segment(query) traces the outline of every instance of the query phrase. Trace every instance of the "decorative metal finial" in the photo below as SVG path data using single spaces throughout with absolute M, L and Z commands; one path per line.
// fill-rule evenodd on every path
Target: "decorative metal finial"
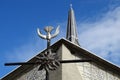
M 43 39 L 49 40 L 55 37 L 59 34 L 59 27 L 61 26 L 58 26 L 54 34 L 51 35 L 51 30 L 52 32 L 53 28 L 52 26 L 47 26 L 47 28 L 46 26 L 44 30 L 47 32 L 47 35 L 44 35 L 40 32 L 39 27 L 37 30 L 38 36 L 42 38 Z
M 52 53 L 50 46 L 50 40 L 55 37 L 59 34 L 59 28 L 60 26 L 57 27 L 55 33 L 53 34 L 51 34 L 51 32 L 53 29 L 53 27 L 51 26 L 46 26 L 48 27 L 44 27 L 46 28 L 44 29 L 46 33 L 47 31 L 47 35 L 43 35 L 40 31 L 41 30 L 37 29 L 38 36 L 42 38 L 42 39 L 46 39 L 47 41 L 47 53 L 46 51 L 43 55 L 42 53 L 41 56 L 37 56 L 36 58 L 37 58 L 41 61 L 39 62 L 43 62 L 42 63 L 40 67 L 39 70 L 43 70 L 41 69 L 45 68 L 47 72 L 49 70 L 53 70 L 57 69 L 57 68 L 60 64 L 60 62 L 59 61 L 55 59 L 55 55 L 57 54 Z
M 70 8 L 72 8 L 72 4 L 70 4 Z

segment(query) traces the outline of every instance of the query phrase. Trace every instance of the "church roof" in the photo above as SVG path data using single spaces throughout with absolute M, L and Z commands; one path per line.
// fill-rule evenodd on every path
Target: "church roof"
M 61 39 L 59 40 L 55 43 L 52 45 L 51 44 L 51 48 L 57 50 L 59 48 L 61 48 L 59 47 L 63 44 L 69 49 L 73 49 L 80 52 L 85 56 L 87 56 L 90 60 L 91 58 L 93 63 L 94 62 L 106 68 L 106 69 L 116 73 L 117 74 L 119 74 L 120 72 L 120 67 L 117 66 L 101 58 L 96 55 L 81 47 L 76 44 L 73 43 L 68 40 L 64 39 Z M 10 76 L 17 76 L 19 74 L 23 74 L 23 72 L 27 70 L 28 72 L 28 69 L 32 69 L 30 68 L 34 66 L 32 65 L 23 65 L 19 67 L 1 79 L 4 80 L 8 80 L 8 79 L 12 77 Z M 29 62 L 35 62 L 36 60 L 35 55 L 33 58 L 28 61 Z M 37 56 L 41 55 L 39 54 L 42 53 L 46 50 L 46 49 L 44 50 L 38 54 Z

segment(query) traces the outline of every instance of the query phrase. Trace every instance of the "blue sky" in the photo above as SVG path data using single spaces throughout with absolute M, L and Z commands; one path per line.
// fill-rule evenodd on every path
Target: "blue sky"
M 42 50 L 46 48 L 46 41 L 42 40 L 37 35 L 36 29 L 39 27 L 42 31 L 44 34 L 43 30 L 45 26 L 53 26 L 55 29 L 58 25 L 62 26 L 60 28 L 60 34 L 56 38 L 52 40 L 52 43 L 63 37 L 65 37 L 67 21 L 67 17 L 70 3 L 72 3 L 76 18 L 79 41 L 82 47 L 107 60 L 111 62 L 116 65 L 120 66 L 120 35 L 119 37 L 120 31 L 120 0 L 50 0 L 20 0 L 0 0 L 0 52 L 0 57 L 1 55 L 0 62 L 0 77 L 2 77 L 12 71 L 12 70 L 17 67 L 8 67 L 4 66 L 4 63 L 9 62 L 27 61 L 28 60 L 39 53 Z

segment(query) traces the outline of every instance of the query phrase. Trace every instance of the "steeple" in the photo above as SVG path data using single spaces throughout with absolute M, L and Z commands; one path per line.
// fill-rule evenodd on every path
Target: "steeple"
M 76 29 L 77 25 L 76 27 L 76 23 L 73 7 L 72 9 L 72 4 L 70 4 L 70 9 L 68 13 L 68 19 L 67 28 L 67 32 L 66 39 L 80 46 L 79 41 L 78 43 L 78 38 Z

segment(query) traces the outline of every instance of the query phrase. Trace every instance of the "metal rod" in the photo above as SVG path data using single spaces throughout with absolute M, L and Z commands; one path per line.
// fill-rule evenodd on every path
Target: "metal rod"
M 17 65 L 31 65 L 40 64 L 42 63 L 37 63 L 39 62 L 35 63 L 23 62 L 17 62 L 19 63 L 15 62 L 17 63 L 7 63 L 3 64 L 6 66 Z
M 93 60 L 59 60 L 60 63 L 72 63 L 85 62 L 89 62 Z
M 50 46 L 50 40 L 48 38 L 47 43 L 47 48 L 51 47 Z
M 50 51 L 50 39 L 48 39 L 47 42 L 47 54 L 48 54 L 52 53 Z
M 18 65 L 38 65 L 42 63 L 40 62 L 17 62 L 15 63 L 5 63 L 5 66 Z M 61 63 L 72 63 L 85 62 L 89 62 L 93 60 L 57 60 Z
M 45 67 L 46 75 L 46 80 L 49 80 L 49 72 Z

